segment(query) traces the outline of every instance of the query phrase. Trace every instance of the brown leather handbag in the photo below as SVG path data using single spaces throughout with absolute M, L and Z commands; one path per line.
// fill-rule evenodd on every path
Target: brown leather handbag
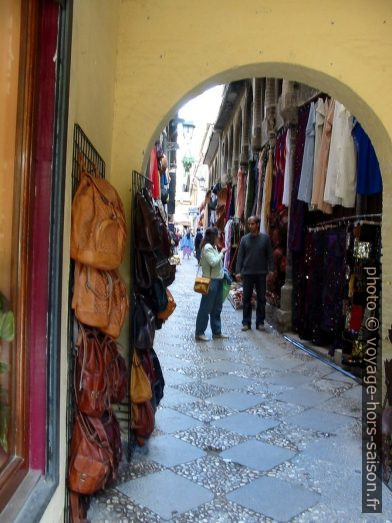
M 92 327 L 95 327 L 116 339 L 119 336 L 129 308 L 126 286 L 118 271 L 119 270 L 107 271 L 101 270 L 76 262 L 75 266 L 74 289 L 72 303 L 72 307 L 78 320 L 83 323 Z
M 168 301 L 168 303 L 164 311 L 158 313 L 157 315 L 158 319 L 165 321 L 169 318 L 174 311 L 176 307 L 176 303 L 169 289 L 166 289 L 166 293 Z
M 71 258 L 87 265 L 104 270 L 111 270 L 119 267 L 123 258 L 126 241 L 126 223 L 123 205 L 117 192 L 109 182 L 101 178 L 92 176 L 83 170 L 80 175 L 80 181 L 72 203 L 71 226 Z
M 77 406 L 82 413 L 95 417 L 101 417 L 104 411 L 109 408 L 109 398 L 107 382 L 107 377 L 103 352 L 100 342 L 95 333 L 80 326 L 79 337 L 76 346 L 77 353 L 75 365 L 74 383 L 76 400 Z
M 150 381 L 135 351 L 134 352 L 132 362 L 131 372 L 130 377 L 130 399 L 132 403 L 142 403 L 151 400 L 152 396 L 152 390 Z
M 89 418 L 80 413 L 77 413 L 73 430 L 68 478 L 68 484 L 71 491 L 86 495 L 91 494 L 105 487 L 107 481 L 113 469 L 113 456 L 106 432 L 99 418 Z
M 143 446 L 145 442 L 145 439 L 149 438 L 153 431 L 155 426 L 155 416 L 151 401 L 147 401 L 139 404 L 131 403 L 131 427 L 134 434 L 135 434 L 136 440 L 139 446 Z

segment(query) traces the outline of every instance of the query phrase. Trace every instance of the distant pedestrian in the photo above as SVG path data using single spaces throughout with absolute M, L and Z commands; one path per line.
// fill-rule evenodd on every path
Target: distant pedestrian
M 264 322 L 265 318 L 266 294 L 266 278 L 267 272 L 273 272 L 273 261 L 271 243 L 268 235 L 259 232 L 260 220 L 259 216 L 250 216 L 248 220 L 248 227 L 250 232 L 241 239 L 236 266 L 236 277 L 237 281 L 243 280 L 243 331 L 249 330 L 251 327 L 252 308 L 251 301 L 254 286 L 256 289 L 257 300 L 256 315 L 256 328 L 261 331 L 265 331 Z
M 199 341 L 209 341 L 209 338 L 204 334 L 208 324 L 209 319 L 213 338 L 225 338 L 229 337 L 221 333 L 221 317 L 223 293 L 223 280 L 224 274 L 223 263 L 223 259 L 226 248 L 219 252 L 217 248 L 218 242 L 218 229 L 214 227 L 206 230 L 205 235 L 201 243 L 201 264 L 203 277 L 211 278 L 209 290 L 208 294 L 202 295 L 196 322 L 195 339 Z
M 201 254 L 201 244 L 203 237 L 203 235 L 200 229 L 201 228 L 197 228 L 196 234 L 194 242 L 195 249 L 197 261 L 199 265 L 200 264 Z
M 188 231 L 183 237 L 180 244 L 180 247 L 183 253 L 183 259 L 185 259 L 185 255 L 189 260 L 192 253 L 194 248 L 194 244 L 192 236 L 190 231 Z

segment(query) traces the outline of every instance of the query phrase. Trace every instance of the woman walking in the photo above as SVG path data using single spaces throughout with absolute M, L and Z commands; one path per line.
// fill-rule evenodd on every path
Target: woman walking
M 188 259 L 190 259 L 190 255 L 192 254 L 194 246 L 193 241 L 193 239 L 190 231 L 188 231 L 183 237 L 181 241 L 180 247 L 183 253 L 183 258 L 184 260 L 186 255 Z
M 219 252 L 217 248 L 218 240 L 218 228 L 207 228 L 205 234 L 204 238 L 201 243 L 201 264 L 203 277 L 211 278 L 209 290 L 208 294 L 202 295 L 199 310 L 197 315 L 195 337 L 196 341 L 209 341 L 209 339 L 205 334 L 209 318 L 213 338 L 229 338 L 221 332 L 221 318 L 224 270 L 223 269 L 223 259 L 226 248 Z

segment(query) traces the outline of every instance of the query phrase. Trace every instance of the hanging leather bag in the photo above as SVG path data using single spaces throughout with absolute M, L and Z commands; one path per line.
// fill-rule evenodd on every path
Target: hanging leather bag
M 152 405 L 150 401 L 148 401 L 139 404 L 131 403 L 131 428 L 136 438 L 136 440 L 139 446 L 143 446 L 145 442 L 145 439 L 149 438 L 153 431 L 155 426 L 155 418 L 154 411 Z
M 102 343 L 104 354 L 105 369 L 107 374 L 108 392 L 111 403 L 118 403 L 122 402 L 127 392 L 128 376 L 127 366 L 123 357 L 119 352 L 116 342 L 111 338 L 107 336 Z
M 165 321 L 169 318 L 174 311 L 176 307 L 176 303 L 169 289 L 166 289 L 167 301 L 167 305 L 165 309 L 157 314 L 158 319 Z
M 83 170 L 80 175 L 80 182 L 73 200 L 71 218 L 71 258 L 87 265 L 104 270 L 111 270 L 119 267 L 123 258 L 126 241 L 126 223 L 123 205 L 117 192 L 109 182 L 101 178 L 92 176 Z
M 100 343 L 96 335 L 92 332 L 80 326 L 79 337 L 76 346 L 77 355 L 75 365 L 74 382 L 76 401 L 79 410 L 83 413 L 93 417 L 101 417 L 104 411 L 109 408 L 109 402 L 107 380 L 103 351 Z
M 155 334 L 155 317 L 153 312 L 147 305 L 141 296 L 136 297 L 133 321 L 133 344 L 136 349 L 143 350 L 153 347 Z
M 136 194 L 135 207 L 135 219 L 134 223 L 135 243 L 135 247 L 141 251 L 152 251 L 160 247 L 162 242 L 160 232 L 160 222 L 158 218 L 151 194 L 145 189 L 144 189 Z
M 156 408 L 158 406 L 164 394 L 165 381 L 163 375 L 160 363 L 157 355 L 153 348 L 150 350 L 154 367 L 155 375 L 155 381 L 153 385 L 153 396 Z
M 152 393 L 151 384 L 147 375 L 135 351 L 134 352 L 132 362 L 131 372 L 130 379 L 130 399 L 132 403 L 143 403 L 152 399 Z
M 119 336 L 129 308 L 126 286 L 118 271 L 119 270 L 107 271 L 101 270 L 76 262 L 75 266 L 74 289 L 72 304 L 75 314 L 79 321 L 92 327 L 96 327 L 103 332 L 115 338 Z
M 71 445 L 70 462 L 68 476 L 68 484 L 71 491 L 86 495 L 93 493 L 104 488 L 113 468 L 113 459 L 112 452 L 107 435 L 99 418 L 89 418 L 78 412 L 75 419 Z

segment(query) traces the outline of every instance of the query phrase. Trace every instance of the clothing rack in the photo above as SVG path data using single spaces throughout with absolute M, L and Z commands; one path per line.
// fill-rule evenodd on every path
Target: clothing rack
M 315 232 L 319 230 L 325 230 L 323 229 L 333 228 L 340 225 L 340 224 L 353 221 L 355 223 L 360 224 L 381 225 L 381 221 L 382 215 L 380 212 L 375 214 L 366 214 L 350 216 L 337 218 L 326 221 L 320 223 L 315 226 L 308 226 L 307 228 L 309 232 Z M 380 221 L 373 220 L 379 217 Z

